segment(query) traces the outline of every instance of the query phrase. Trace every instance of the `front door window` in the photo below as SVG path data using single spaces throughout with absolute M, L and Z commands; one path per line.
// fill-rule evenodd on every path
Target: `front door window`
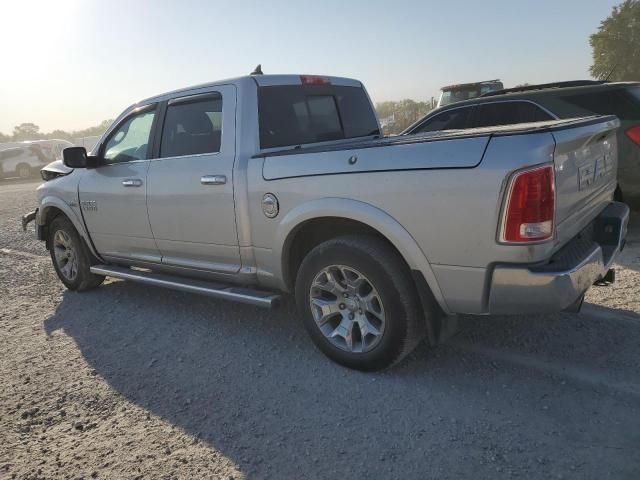
M 146 159 L 149 148 L 149 143 L 155 112 L 155 110 L 140 113 L 132 116 L 128 119 L 113 132 L 111 134 L 105 145 L 103 157 L 106 164 L 119 163 Z

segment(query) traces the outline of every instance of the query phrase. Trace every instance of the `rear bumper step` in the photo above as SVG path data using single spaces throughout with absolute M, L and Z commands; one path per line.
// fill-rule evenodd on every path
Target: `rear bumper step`
M 266 308 L 276 307 L 281 298 L 279 294 L 229 285 L 152 272 L 135 270 L 128 268 L 109 265 L 97 265 L 90 268 L 92 273 L 166 288 L 205 295 L 215 298 L 231 300 Z
M 494 269 L 490 287 L 489 304 L 489 312 L 497 314 L 532 313 L 546 313 L 570 310 L 581 303 L 581 298 L 592 284 L 604 285 L 611 283 L 615 280 L 612 266 L 618 254 L 624 247 L 630 210 L 624 203 L 612 202 L 592 223 L 585 231 L 573 239 L 553 256 L 546 265 L 497 265 Z

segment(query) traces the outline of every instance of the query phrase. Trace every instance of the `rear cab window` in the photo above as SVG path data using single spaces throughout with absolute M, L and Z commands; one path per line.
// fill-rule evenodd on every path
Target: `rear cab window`
M 324 84 L 320 85 L 290 85 L 262 86 L 258 88 L 260 145 L 262 149 L 301 145 L 320 142 L 354 138 L 380 134 L 377 118 L 365 90 L 361 87 L 343 86 Z
M 169 103 L 164 121 L 160 151 L 160 158 L 196 155 L 219 152 L 221 148 L 222 120 L 222 96 L 219 92 L 190 98 L 186 97 Z

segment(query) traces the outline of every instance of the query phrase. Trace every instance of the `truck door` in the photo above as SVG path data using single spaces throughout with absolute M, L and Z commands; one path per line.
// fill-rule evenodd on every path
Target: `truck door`
M 205 93 L 175 98 L 168 101 L 161 131 L 161 136 L 157 158 L 151 161 L 148 174 L 148 185 L 147 202 L 151 227 L 164 264 L 230 274 L 238 272 L 240 268 L 240 254 L 236 228 L 233 189 L 233 169 L 235 157 L 235 123 L 236 91 L 234 86 L 226 85 L 213 88 Z
M 80 207 L 90 235 L 98 252 L 103 256 L 118 259 L 160 262 L 160 255 L 152 235 L 148 218 L 146 201 L 148 158 L 151 151 L 153 129 L 156 117 L 156 106 L 152 105 L 136 110 L 122 120 L 100 147 L 99 154 L 105 160 L 101 166 L 83 171 L 79 186 Z

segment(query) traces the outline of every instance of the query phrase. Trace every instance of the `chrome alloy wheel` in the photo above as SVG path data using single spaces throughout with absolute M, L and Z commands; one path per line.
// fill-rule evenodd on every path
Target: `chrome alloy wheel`
M 353 268 L 341 265 L 331 265 L 321 270 L 314 279 L 311 285 L 309 297 L 311 310 L 315 321 L 322 334 L 335 346 L 343 350 L 354 353 L 363 353 L 371 350 L 381 341 L 385 327 L 385 313 L 381 298 L 374 286 L 363 274 Z
M 55 259 L 60 272 L 69 281 L 74 281 L 78 273 L 78 258 L 76 249 L 69 235 L 65 232 L 59 229 L 54 235 L 53 247 Z

